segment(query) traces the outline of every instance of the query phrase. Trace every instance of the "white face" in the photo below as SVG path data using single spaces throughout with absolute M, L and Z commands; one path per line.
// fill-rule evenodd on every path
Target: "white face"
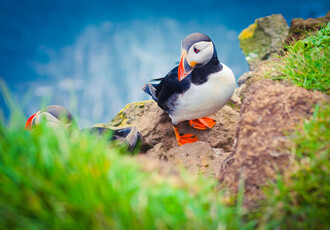
M 37 125 L 41 124 L 42 120 L 42 119 L 46 119 L 45 120 L 50 127 L 56 127 L 60 126 L 69 127 L 71 124 L 71 122 L 66 124 L 67 123 L 62 122 L 55 117 L 51 114 L 47 112 L 38 112 L 38 114 L 36 114 L 35 122 Z
M 196 43 L 191 46 L 188 52 L 187 59 L 189 65 L 194 66 L 197 64 L 203 65 L 207 63 L 211 60 L 212 57 L 214 52 L 213 43 L 211 42 L 202 41 Z

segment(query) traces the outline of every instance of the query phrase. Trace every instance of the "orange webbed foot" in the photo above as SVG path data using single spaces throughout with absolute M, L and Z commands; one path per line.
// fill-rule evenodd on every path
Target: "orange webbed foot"
M 177 139 L 178 144 L 181 146 L 188 143 L 193 143 L 198 141 L 199 139 L 193 134 L 184 134 L 186 135 L 181 135 L 179 139 Z
M 203 130 L 208 129 L 212 129 L 216 123 L 217 122 L 213 119 L 206 117 L 202 118 L 201 118 L 193 120 L 189 120 L 189 124 L 194 128 Z
M 181 146 L 188 143 L 193 143 L 199 140 L 194 134 L 188 134 L 180 135 L 177 127 L 175 126 L 173 126 L 174 131 L 175 133 L 176 139 L 179 145 L 180 146 Z

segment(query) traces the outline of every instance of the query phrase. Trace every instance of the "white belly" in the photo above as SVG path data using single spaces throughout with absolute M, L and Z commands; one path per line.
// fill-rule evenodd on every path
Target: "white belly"
M 224 68 L 219 72 L 210 75 L 208 81 L 200 85 L 191 84 L 190 88 L 184 93 L 178 96 L 177 100 L 175 104 L 175 112 L 170 114 L 173 124 L 178 124 L 183 121 L 187 120 L 191 120 L 204 117 L 213 114 L 222 108 L 226 104 L 233 94 L 236 86 L 235 78 L 233 73 L 226 65 L 222 64 Z

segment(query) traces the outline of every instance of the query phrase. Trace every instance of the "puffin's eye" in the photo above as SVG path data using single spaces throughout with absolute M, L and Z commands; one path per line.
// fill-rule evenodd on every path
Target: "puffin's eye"
M 195 47 L 194 48 L 194 52 L 197 54 L 200 50 Z

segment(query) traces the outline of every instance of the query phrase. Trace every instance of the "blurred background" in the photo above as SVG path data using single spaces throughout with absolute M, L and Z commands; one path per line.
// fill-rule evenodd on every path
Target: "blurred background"
M 313 18 L 325 15 L 330 8 L 330 0 L 282 0 L 264 1 L 242 0 L 222 1 L 218 0 L 162 1 L 139 1 L 131 0 L 123 1 L 105 0 L 101 1 L 65 0 L 0 0 L 0 77 L 4 80 L 27 117 L 38 111 L 43 103 L 62 105 L 71 111 L 82 129 L 96 123 L 108 123 L 114 115 L 128 103 L 150 98 L 142 92 L 141 87 L 151 79 L 165 76 L 179 61 L 181 40 L 190 33 L 199 32 L 207 34 L 215 43 L 220 61 L 229 66 L 238 79 L 249 68 L 239 47 L 238 34 L 257 18 L 274 14 L 282 14 L 290 25 L 292 18 Z M 8 110 L 1 95 L 0 104 L 3 115 L 7 118 Z

